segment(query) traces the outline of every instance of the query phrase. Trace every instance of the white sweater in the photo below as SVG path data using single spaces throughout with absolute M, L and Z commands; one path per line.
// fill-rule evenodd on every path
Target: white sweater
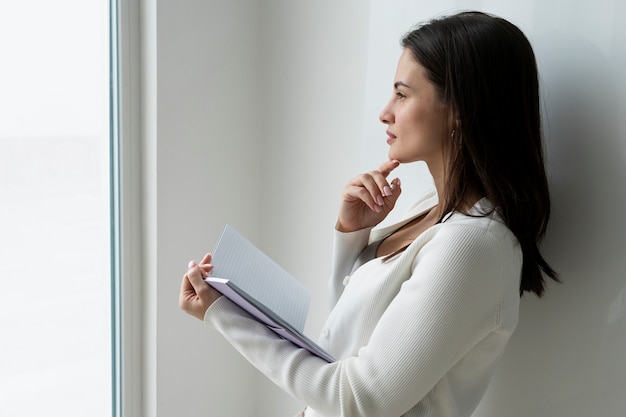
M 205 324 L 216 329 L 226 337 L 240 353 L 276 384 L 308 405 L 306 417 L 331 417 L 470 416 L 485 392 L 494 369 L 518 320 L 520 279 L 522 256 L 518 241 L 495 213 L 480 218 L 454 213 L 420 235 L 404 252 L 385 262 L 379 257 L 358 266 L 359 255 L 368 244 L 379 239 L 436 204 L 436 195 L 430 193 L 417 203 L 403 222 L 380 230 L 363 230 L 350 233 L 336 233 L 332 275 L 329 287 L 333 306 L 318 343 L 339 360 L 330 364 L 280 338 L 224 297 L 215 302 L 205 313 Z M 477 215 L 488 203 L 484 198 L 472 209 Z

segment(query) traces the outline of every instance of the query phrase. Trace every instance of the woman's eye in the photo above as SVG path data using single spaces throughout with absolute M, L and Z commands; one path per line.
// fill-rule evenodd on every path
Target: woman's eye
M 407 97 L 404 94 L 398 91 L 398 92 L 395 93 L 397 99 L 398 98 L 402 98 Z

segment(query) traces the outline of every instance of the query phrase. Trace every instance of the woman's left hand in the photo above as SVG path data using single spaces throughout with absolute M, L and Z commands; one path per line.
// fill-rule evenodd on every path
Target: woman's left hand
M 214 266 L 210 263 L 212 259 L 212 254 L 208 253 L 198 265 L 195 261 L 190 261 L 188 265 L 188 270 L 182 280 L 179 298 L 179 305 L 182 310 L 191 315 L 203 321 L 207 309 L 222 295 L 217 291 L 202 279 L 209 276 Z

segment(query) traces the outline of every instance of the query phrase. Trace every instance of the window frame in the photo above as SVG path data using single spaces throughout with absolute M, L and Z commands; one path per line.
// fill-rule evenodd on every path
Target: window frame
M 143 245 L 142 203 L 143 199 L 142 178 L 142 87 L 141 83 L 142 55 L 142 6 L 140 0 L 109 0 L 110 39 L 110 125 L 111 225 L 111 284 L 112 306 L 111 312 L 112 330 L 112 397 L 114 417 L 144 415 L 144 371 L 147 358 L 144 349 L 145 328 L 144 324 Z

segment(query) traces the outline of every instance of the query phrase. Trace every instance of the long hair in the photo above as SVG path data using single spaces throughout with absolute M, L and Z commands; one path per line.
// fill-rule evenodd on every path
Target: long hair
M 516 26 L 501 18 L 479 12 L 465 12 L 433 20 L 416 28 L 403 37 L 401 44 L 412 52 L 412 56 L 426 71 L 427 75 L 448 107 L 453 121 L 453 133 L 448 137 L 446 151 L 447 174 L 445 192 L 440 203 L 444 213 L 459 209 L 468 191 L 475 191 L 488 198 L 519 241 L 523 254 L 520 294 L 529 291 L 541 297 L 545 287 L 544 274 L 558 282 L 558 276 L 541 254 L 538 247 L 545 234 L 550 214 L 550 198 L 544 163 L 539 100 L 539 87 L 535 55 L 527 38 Z

